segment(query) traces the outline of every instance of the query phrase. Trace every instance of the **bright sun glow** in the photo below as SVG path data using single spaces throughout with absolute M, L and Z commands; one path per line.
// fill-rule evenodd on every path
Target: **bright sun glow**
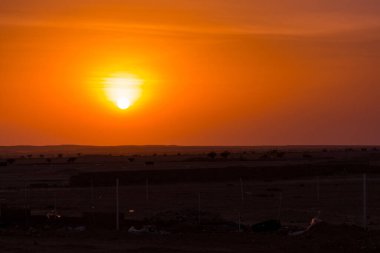
M 120 109 L 124 110 L 130 107 L 131 103 L 128 99 L 125 98 L 121 98 L 116 101 L 117 103 L 117 105 Z
M 127 74 L 121 73 L 123 74 L 115 74 L 109 77 L 105 78 L 105 91 L 108 98 L 120 109 L 124 110 L 128 108 L 133 105 L 141 95 L 141 88 L 142 80 L 131 74 Z

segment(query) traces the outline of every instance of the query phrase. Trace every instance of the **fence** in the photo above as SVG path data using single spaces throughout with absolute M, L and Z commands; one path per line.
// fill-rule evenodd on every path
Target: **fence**
M 239 179 L 226 182 L 193 183 L 169 184 L 152 184 L 147 177 L 144 184 L 125 186 L 116 182 L 114 186 L 104 187 L 94 187 L 95 183 L 89 187 L 77 188 L 70 187 L 52 188 L 29 188 L 27 182 L 24 188 L 16 189 L 4 189 L 0 191 L 0 201 L 11 207 L 24 208 L 30 208 L 33 213 L 43 214 L 46 210 L 54 208 L 63 216 L 78 216 L 85 212 L 123 213 L 126 219 L 140 220 L 168 210 L 183 210 L 190 209 L 199 212 L 207 212 L 219 214 L 227 220 L 245 224 L 252 224 L 269 219 L 279 219 L 284 224 L 303 226 L 309 222 L 311 218 L 318 216 L 325 221 L 338 224 L 345 223 L 353 224 L 371 228 L 378 228 L 380 224 L 380 178 L 375 175 L 359 175 L 343 177 L 317 177 L 310 179 L 304 179 L 280 181 L 258 181 Z M 119 221 L 115 220 L 115 228 L 118 229 Z M 203 218 L 199 215 L 199 224 Z

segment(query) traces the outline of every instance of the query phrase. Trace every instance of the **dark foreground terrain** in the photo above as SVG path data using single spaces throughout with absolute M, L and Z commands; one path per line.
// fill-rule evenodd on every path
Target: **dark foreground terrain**
M 0 202 L 1 206 L 0 235 L 1 252 L 262 252 L 379 252 L 380 234 L 380 147 L 179 147 L 173 146 L 113 147 L 58 146 L 54 147 L 0 147 Z M 279 226 L 254 231 L 255 225 L 268 221 L 279 221 Z M 318 224 L 303 232 L 309 225 L 312 218 L 317 218 Z M 119 231 L 115 231 L 117 205 L 119 213 Z M 149 231 L 139 230 L 146 226 L 153 226 Z M 139 232 L 130 232 L 132 227 Z
M 338 252 L 380 252 L 380 231 L 367 232 L 357 227 L 343 225 L 337 226 L 321 224 L 305 234 L 297 236 L 291 236 L 279 232 L 273 233 L 254 233 L 250 232 L 238 233 L 209 233 L 205 232 L 189 233 L 182 233 L 163 235 L 132 235 L 125 232 L 106 232 L 102 231 L 72 232 L 62 231 L 29 233 L 17 231 L 9 231 L 0 235 L 1 252 L 13 253 L 34 252 L 74 252 L 109 252 L 113 253 L 120 252 L 161 252 L 169 253 L 173 252 L 186 253 L 211 252 L 293 252 Z

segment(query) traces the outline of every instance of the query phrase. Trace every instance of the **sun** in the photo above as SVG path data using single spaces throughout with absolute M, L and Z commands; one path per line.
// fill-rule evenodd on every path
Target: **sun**
M 123 110 L 128 109 L 131 105 L 131 103 L 128 99 L 124 98 L 119 98 L 116 102 L 116 103 L 118 107 L 119 108 Z
M 143 82 L 141 79 L 134 75 L 125 73 L 116 73 L 118 74 L 113 74 L 108 77 L 104 79 L 105 88 L 104 88 L 107 98 L 120 109 L 125 110 L 131 107 L 139 98 L 141 96 L 142 90 L 141 86 Z

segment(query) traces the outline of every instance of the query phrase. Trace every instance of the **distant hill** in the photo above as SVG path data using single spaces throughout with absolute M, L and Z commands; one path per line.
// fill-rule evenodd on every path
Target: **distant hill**
M 273 149 L 290 151 L 321 150 L 325 148 L 330 150 L 347 148 L 347 146 L 187 146 L 165 145 L 143 145 L 107 146 L 96 146 L 74 145 L 57 145 L 55 146 L 0 146 L 0 156 L 17 156 L 33 154 L 58 154 L 71 155 L 80 153 L 84 155 L 133 155 L 137 154 L 139 155 L 166 154 L 197 154 L 209 152 L 211 151 L 220 152 L 227 150 L 231 152 L 248 152 L 252 151 L 275 150 Z M 352 148 L 359 149 L 365 146 L 351 146 Z
M 234 147 L 212 146 L 196 146 L 156 145 L 147 145 L 139 146 L 135 145 L 117 146 L 93 146 L 71 145 L 58 145 L 56 146 L 0 146 L 0 155 L 17 155 L 40 154 L 77 154 L 79 153 L 87 155 L 132 155 L 136 154 L 141 155 L 164 154 L 193 153 L 203 153 L 213 151 L 217 152 L 226 150 L 240 152 L 238 151 L 258 149 L 258 147 Z

